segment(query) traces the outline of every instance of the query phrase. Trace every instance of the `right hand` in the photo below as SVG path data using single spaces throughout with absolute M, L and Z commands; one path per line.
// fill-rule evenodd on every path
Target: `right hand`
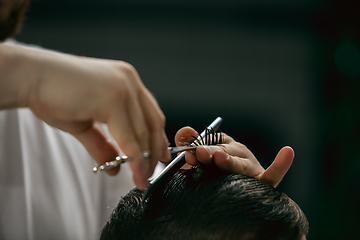
M 48 51 L 15 46 L 14 51 L 31 66 L 25 77 L 32 83 L 27 83 L 28 88 L 20 105 L 29 107 L 41 119 L 50 125 L 70 133 L 80 141 L 99 164 L 114 159 L 118 154 L 115 147 L 98 127 L 96 122 L 107 123 L 110 132 L 123 152 L 132 158 L 130 165 L 133 172 L 134 181 L 138 188 L 143 189 L 147 187 L 148 179 L 153 172 L 158 160 L 167 161 L 171 158 L 168 149 L 168 142 L 164 130 L 165 118 L 155 99 L 144 85 L 134 67 L 124 61 L 106 60 L 75 56 Z M 151 159 L 144 159 L 141 152 L 145 150 L 151 150 L 152 154 Z M 115 175 L 120 169 L 108 169 L 108 174 Z

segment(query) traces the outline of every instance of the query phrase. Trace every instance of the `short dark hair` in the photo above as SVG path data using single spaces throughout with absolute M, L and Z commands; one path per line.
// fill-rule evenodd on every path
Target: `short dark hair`
M 180 239 L 192 240 L 257 239 L 299 239 L 308 232 L 308 222 L 304 214 L 297 204 L 281 191 L 255 178 L 236 174 L 226 174 L 215 167 L 202 166 L 188 170 L 180 170 L 167 182 L 160 187 L 146 200 L 142 202 L 143 192 L 135 188 L 120 200 L 119 204 L 113 211 L 101 234 L 101 239 L 128 239 L 175 240 Z

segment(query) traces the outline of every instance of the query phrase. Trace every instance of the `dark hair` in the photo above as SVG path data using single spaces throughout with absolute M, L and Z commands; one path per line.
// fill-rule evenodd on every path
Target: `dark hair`
M 173 240 L 182 239 L 190 240 L 259 239 L 299 239 L 308 232 L 308 222 L 304 214 L 296 203 L 279 190 L 255 178 L 236 174 L 228 175 L 213 167 L 202 166 L 188 170 L 180 170 L 169 181 L 159 188 L 146 200 L 142 201 L 143 192 L 135 188 L 120 200 L 119 204 L 113 211 L 101 234 L 101 239 L 130 239 Z
M 1 42 L 13 36 L 20 31 L 24 17 L 25 14 L 29 4 L 30 0 L 23 0 L 21 3 L 17 3 L 17 6 L 12 9 L 11 10 L 8 14 L 9 14 L 7 18 L 2 20 L 0 20 L 0 42 Z M 2 7 L 0 4 L 0 8 Z

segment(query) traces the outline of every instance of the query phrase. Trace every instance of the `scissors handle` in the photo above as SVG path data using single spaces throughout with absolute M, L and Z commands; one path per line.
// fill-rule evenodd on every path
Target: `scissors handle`
M 107 170 L 118 166 L 122 164 L 131 160 L 131 158 L 125 155 L 121 156 L 117 156 L 114 160 L 107 162 L 104 164 L 93 168 L 94 173 L 95 172 Z M 170 152 L 172 154 L 181 152 L 195 149 L 198 147 L 196 146 L 181 146 L 179 147 L 168 147 L 168 149 Z M 149 158 L 151 156 L 151 152 L 149 151 L 145 151 L 144 150 L 143 155 L 145 158 Z
M 177 171 L 181 166 L 185 164 L 185 153 L 180 156 L 180 155 L 175 158 L 158 176 L 151 180 L 150 185 L 154 185 L 159 179 L 163 178 L 164 175 L 170 175 Z M 123 155 L 124 156 L 118 156 L 113 160 L 106 163 L 93 168 L 93 172 L 99 172 L 113 168 L 131 160 L 131 157 Z M 171 154 L 195 149 L 199 146 L 182 146 L 180 147 L 169 147 L 168 149 L 171 153 Z M 217 117 L 206 129 L 212 129 L 217 130 L 222 121 L 222 117 Z M 205 135 L 207 131 L 203 131 L 194 142 L 199 142 Z M 143 151 L 144 158 L 148 158 L 151 157 L 151 151 Z M 147 196 L 151 193 L 148 190 L 146 195 L 145 193 L 144 196 Z M 173 167 L 174 171 L 168 171 Z M 177 167 L 179 164 L 179 168 Z
M 131 160 L 131 157 L 124 155 L 120 156 L 117 156 L 114 160 L 107 162 L 106 162 L 103 164 L 93 168 L 93 172 L 99 172 L 107 170 L 118 166 Z M 151 156 L 151 151 L 149 150 L 147 151 L 143 151 L 142 154 L 144 158 L 150 158 Z

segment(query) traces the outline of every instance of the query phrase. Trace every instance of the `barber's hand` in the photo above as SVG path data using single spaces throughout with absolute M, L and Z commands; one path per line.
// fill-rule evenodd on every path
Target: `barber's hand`
M 194 166 L 201 162 L 208 165 L 213 164 L 217 165 L 221 169 L 227 172 L 248 175 L 257 178 L 275 187 L 279 184 L 292 164 L 294 156 L 294 150 L 290 147 L 283 147 L 279 152 L 270 166 L 265 170 L 252 153 L 246 146 L 236 141 L 227 135 L 222 133 L 223 135 L 223 144 L 210 146 L 201 146 L 196 149 L 196 157 L 190 152 L 186 152 L 185 156 L 187 163 Z M 180 146 L 187 141 L 186 138 L 192 138 L 188 136 L 198 136 L 198 133 L 192 128 L 188 127 L 184 127 L 177 132 L 175 139 L 176 144 Z
M 80 141 L 99 164 L 112 160 L 118 155 L 116 148 L 107 138 L 98 126 L 98 122 L 107 124 L 110 132 L 123 152 L 127 155 L 132 157 L 130 164 L 133 174 L 135 184 L 141 189 L 147 188 L 148 180 L 153 172 L 158 160 L 168 161 L 170 157 L 167 138 L 164 132 L 165 118 L 155 99 L 144 85 L 134 67 L 124 61 L 106 60 L 75 56 L 48 51 L 24 48 L 33 75 L 38 76 L 30 86 L 25 105 L 30 108 L 40 118 L 49 124 L 73 135 Z M 141 153 L 145 150 L 151 150 L 151 159 L 144 159 Z M 120 169 L 119 168 L 107 170 L 108 175 L 115 175 Z M 28 71 L 28 78 L 31 78 Z

